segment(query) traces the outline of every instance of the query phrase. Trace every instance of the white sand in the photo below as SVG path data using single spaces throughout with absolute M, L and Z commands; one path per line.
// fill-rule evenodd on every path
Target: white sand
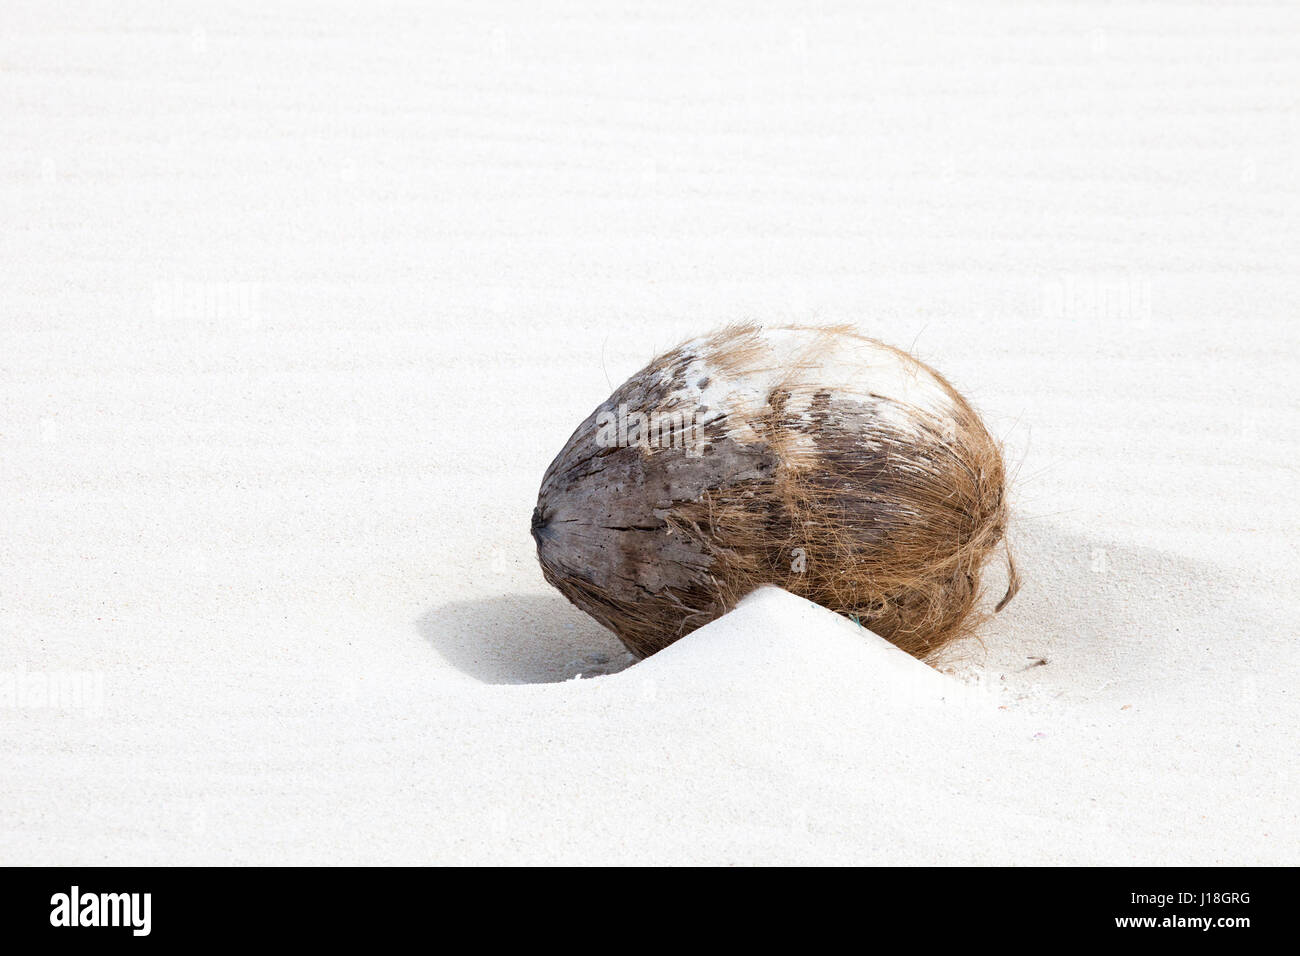
M 851 5 L 628 6 L 560 4 L 543 20 L 532 5 L 238 4 L 55 5 L 5 1 L 0 18 L 0 618 L 0 863 L 459 862 L 1297 863 L 1297 532 L 1300 255 L 1298 6 L 1190 5 Z M 871 635 L 786 595 L 769 591 L 658 657 L 630 667 L 614 641 L 544 585 L 527 528 L 539 478 L 574 426 L 652 354 L 717 322 L 848 321 L 935 364 L 984 411 L 1016 468 L 1017 536 L 1025 590 L 943 678 L 880 650 Z M 25 684 L 85 672 L 84 700 L 43 703 Z

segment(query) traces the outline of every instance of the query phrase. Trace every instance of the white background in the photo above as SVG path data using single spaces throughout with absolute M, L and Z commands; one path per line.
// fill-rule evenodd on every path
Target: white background
M 3 3 L 0 34 L 0 863 L 384 862 L 1297 862 L 1297 456 L 1300 8 L 1290 3 L 658 3 Z M 830 691 L 876 685 L 830 651 L 787 659 L 735 654 L 626 666 L 620 647 L 543 583 L 527 528 L 541 473 L 572 430 L 623 378 L 679 339 L 734 320 L 851 322 L 939 367 L 984 413 L 1012 465 L 1023 593 L 948 669 L 997 695 L 979 720 Z M 86 674 L 87 699 L 48 702 L 31 687 Z

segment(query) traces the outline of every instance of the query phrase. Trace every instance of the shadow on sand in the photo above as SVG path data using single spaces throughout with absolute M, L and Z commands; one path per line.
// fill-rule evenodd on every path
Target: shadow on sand
M 551 683 L 618 672 L 635 662 L 615 636 L 568 603 L 557 593 L 527 593 L 448 603 L 424 613 L 417 622 L 418 632 L 450 663 L 473 678 L 489 684 L 522 684 Z
M 1191 654 L 1206 663 L 1207 680 L 1228 678 L 1232 672 L 1262 665 L 1255 659 L 1267 649 L 1237 640 L 1242 633 L 1270 633 L 1259 618 L 1260 603 L 1241 600 L 1250 590 L 1242 575 L 1154 549 L 1082 536 L 1048 522 L 1022 522 L 1014 539 L 1024 584 L 1016 600 L 982 627 L 979 640 L 955 644 L 951 658 L 1009 674 L 1028 670 L 1026 679 L 1084 693 L 1140 682 L 1166 669 L 1168 661 Z M 512 594 L 447 604 L 427 611 L 416 623 L 421 636 L 461 672 L 488 684 L 551 683 L 620 672 L 635 662 L 615 637 L 554 592 Z M 1000 593 L 1001 580 L 990 567 L 988 593 Z

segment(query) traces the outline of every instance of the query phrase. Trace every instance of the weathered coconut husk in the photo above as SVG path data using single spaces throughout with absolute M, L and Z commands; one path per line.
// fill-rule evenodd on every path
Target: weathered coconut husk
M 545 473 L 531 525 L 545 577 L 573 603 L 612 630 L 638 656 L 649 655 L 720 615 L 757 586 L 771 583 L 848 616 L 917 657 L 927 658 L 976 627 L 981 567 L 1004 538 L 1008 518 L 1002 453 L 970 405 L 942 376 L 908 354 L 864 336 L 847 326 L 762 328 L 753 324 L 732 326 L 667 352 L 619 387 L 575 432 Z M 1001 610 L 1019 587 L 1008 547 L 1008 589 L 994 610 Z

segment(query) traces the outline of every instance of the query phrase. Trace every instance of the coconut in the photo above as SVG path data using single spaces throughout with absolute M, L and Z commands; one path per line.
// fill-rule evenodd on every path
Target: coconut
M 840 613 L 923 660 L 974 630 L 979 620 L 981 569 L 1005 539 L 1008 515 L 1002 452 L 972 407 L 942 376 L 913 356 L 842 326 L 766 328 L 746 323 L 689 341 L 660 356 L 623 384 L 580 425 L 545 473 L 531 524 L 544 577 L 578 607 L 614 632 L 636 656 L 650 655 L 731 609 L 739 599 L 763 584 L 775 585 Z M 1017 591 L 1018 578 L 1007 546 L 1007 590 L 994 610 L 1001 610 Z

